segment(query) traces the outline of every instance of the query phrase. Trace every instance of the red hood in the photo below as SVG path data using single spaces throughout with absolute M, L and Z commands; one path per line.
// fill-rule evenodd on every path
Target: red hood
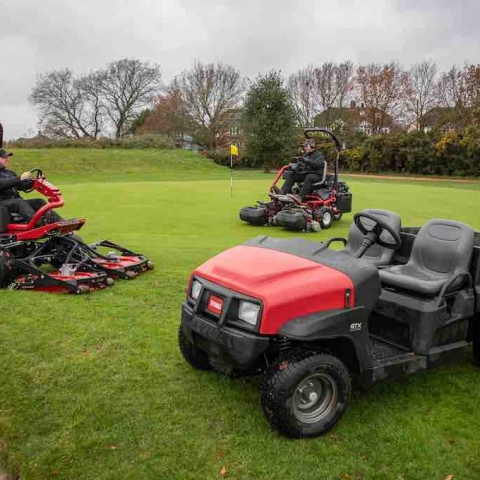
M 264 248 L 242 245 L 227 250 L 209 260 L 192 273 L 230 289 L 261 300 L 264 305 L 260 332 L 275 334 L 286 321 L 304 315 L 325 310 L 345 307 L 345 290 L 350 289 L 353 303 L 353 284 L 347 275 L 324 265 L 290 254 Z

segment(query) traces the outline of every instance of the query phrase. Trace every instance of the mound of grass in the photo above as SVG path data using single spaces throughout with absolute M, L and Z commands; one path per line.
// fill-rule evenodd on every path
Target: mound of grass
M 81 181 L 96 182 L 124 180 L 128 178 L 132 180 L 180 180 L 202 178 L 228 178 L 229 172 L 227 168 L 217 165 L 213 161 L 193 152 L 178 150 L 138 149 L 134 150 L 118 149 L 53 149 L 12 149 L 14 155 L 11 159 L 9 168 L 19 173 L 36 167 L 42 169 L 49 178 L 60 178 L 64 181 L 73 182 Z

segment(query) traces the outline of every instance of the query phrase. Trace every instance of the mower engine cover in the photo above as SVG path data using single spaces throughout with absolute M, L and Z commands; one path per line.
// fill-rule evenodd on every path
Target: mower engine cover
M 380 292 L 380 283 L 378 271 L 374 266 L 339 252 L 328 249 L 325 245 L 300 239 L 279 239 L 261 236 L 223 252 L 209 260 L 194 271 L 191 278 L 189 297 L 197 296 L 197 312 L 211 318 L 224 317 L 226 324 L 266 335 L 277 335 L 285 323 L 293 319 L 319 312 L 360 306 L 371 310 Z M 241 312 L 242 304 L 245 309 L 251 308 L 252 312 L 248 313 Z M 250 303 L 259 307 L 254 313 Z M 198 291 L 192 292 L 194 286 Z M 198 284 L 202 285 L 200 292 Z

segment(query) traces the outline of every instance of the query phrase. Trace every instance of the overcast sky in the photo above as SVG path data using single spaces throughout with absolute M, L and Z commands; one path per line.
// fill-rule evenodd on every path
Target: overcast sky
M 0 117 L 7 138 L 36 134 L 37 115 L 28 98 L 39 74 L 55 69 L 68 67 L 78 74 L 104 67 L 108 62 L 124 58 L 134 58 L 161 64 L 164 82 L 168 82 L 177 74 L 191 66 L 194 60 L 205 62 L 223 61 L 236 67 L 245 75 L 252 77 L 272 69 L 279 69 L 286 75 L 312 64 L 349 59 L 357 63 L 398 61 L 405 68 L 422 59 L 434 59 L 442 70 L 455 64 L 462 65 L 465 60 L 480 63 L 480 0 L 435 0 L 295 0 L 134 0 L 74 0 L 0 0 L 0 58 L 1 62 Z

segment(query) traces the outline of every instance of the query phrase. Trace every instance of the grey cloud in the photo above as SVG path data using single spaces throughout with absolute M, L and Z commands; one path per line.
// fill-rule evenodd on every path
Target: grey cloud
M 480 2 L 468 0 L 456 3 L 444 0 L 363 0 L 341 0 L 334 2 L 324 2 L 276 0 L 204 0 L 139 0 L 121 3 L 113 0 L 84 0 L 80 2 L 19 0 L 0 0 L 2 27 L 0 31 L 0 57 L 2 61 L 2 80 L 0 92 L 0 120 L 4 123 L 7 137 L 15 137 L 35 128 L 36 118 L 28 99 L 37 75 L 50 70 L 68 67 L 78 73 L 85 73 L 104 66 L 107 62 L 127 57 L 160 63 L 166 83 L 197 59 L 204 62 L 221 61 L 231 64 L 250 77 L 274 68 L 288 74 L 309 64 L 350 59 L 357 63 L 398 61 L 405 67 L 427 58 L 437 61 L 441 69 L 468 61 L 479 63 L 479 30 Z

